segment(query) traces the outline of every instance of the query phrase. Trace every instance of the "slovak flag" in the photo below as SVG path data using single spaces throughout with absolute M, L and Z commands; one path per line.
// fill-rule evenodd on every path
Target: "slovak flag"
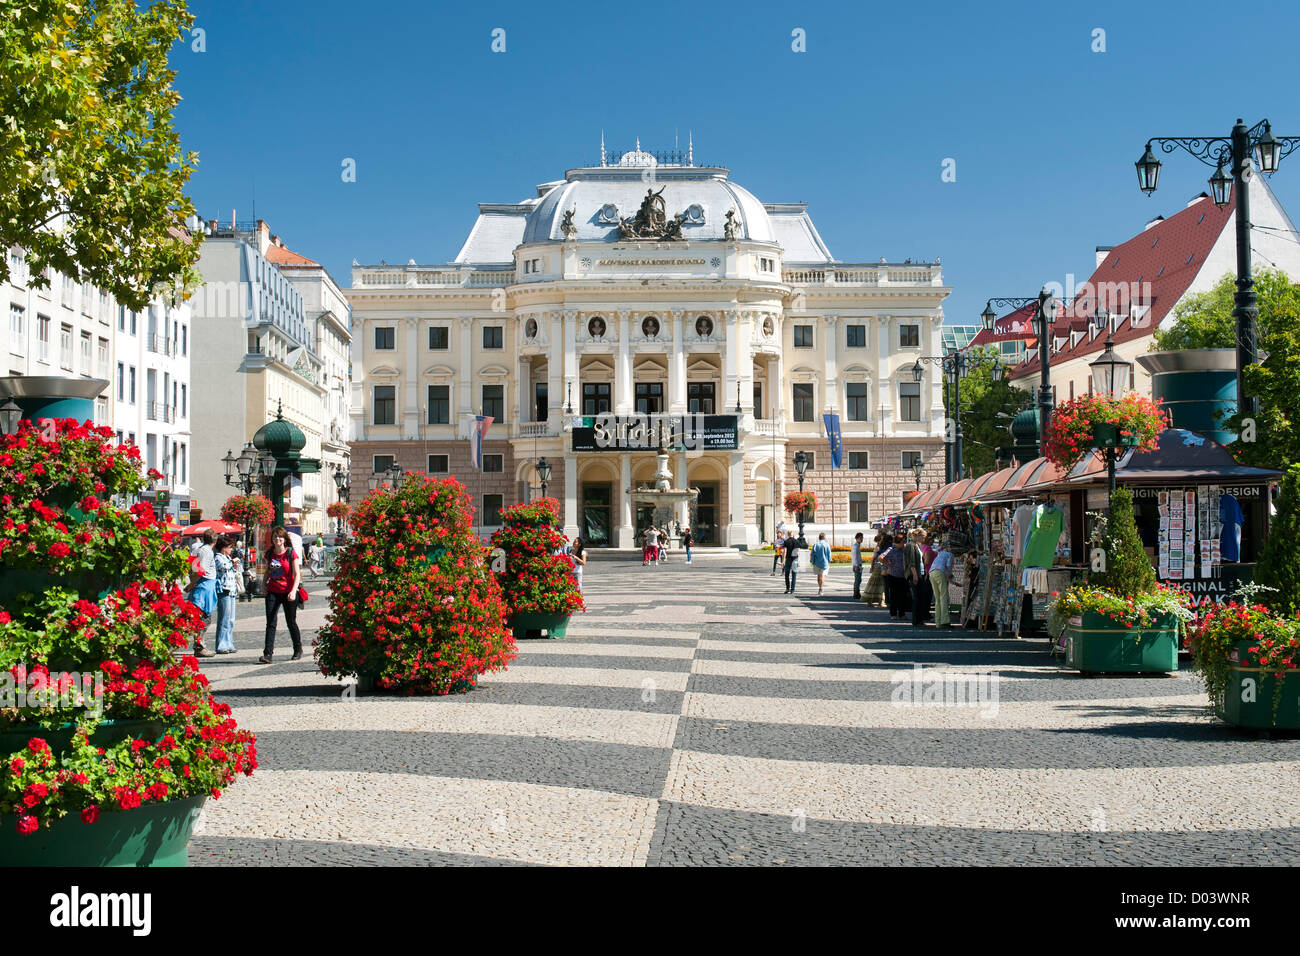
M 492 416 L 477 415 L 475 419 L 476 423 L 472 437 L 472 457 L 474 466 L 481 471 L 483 463 L 483 444 L 487 434 L 494 420 Z
M 840 418 L 838 414 L 826 413 L 824 417 L 824 422 L 830 447 L 832 467 L 837 469 L 842 467 L 842 439 Z

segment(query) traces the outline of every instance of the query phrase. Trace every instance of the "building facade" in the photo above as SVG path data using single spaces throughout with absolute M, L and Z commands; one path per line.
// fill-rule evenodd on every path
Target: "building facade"
M 848 264 L 833 259 L 802 203 L 761 203 L 719 167 L 693 166 L 692 156 L 657 157 L 638 149 L 539 186 L 535 196 L 513 204 L 480 204 L 478 219 L 454 262 L 440 266 L 353 265 L 352 488 L 359 489 L 392 465 L 461 480 L 474 497 L 485 532 L 495 526 L 499 508 L 540 493 L 536 464 L 542 456 L 553 466 L 547 493 L 562 501 L 565 533 L 595 546 L 631 547 L 651 513 L 634 505 L 632 491 L 653 484 L 658 439 L 666 437 L 674 486 L 700 490 L 694 514 L 678 514 L 700 543 L 751 548 L 771 538 L 784 493 L 797 487 L 792 457 L 801 450 L 813 459 L 804 484 L 820 498 L 813 530 L 837 528 L 839 541 L 896 509 L 915 484 L 912 462 L 924 462 L 923 485 L 943 480 L 941 376 L 930 364 L 920 385 L 911 376 L 917 357 L 941 355 L 944 287 L 939 262 Z M 840 415 L 844 466 L 833 474 L 823 414 Z M 481 471 L 471 465 L 471 438 L 479 415 L 491 418 Z
M 200 397 L 190 410 L 193 434 L 193 492 L 206 511 L 214 513 L 236 489 L 225 484 L 222 460 L 229 451 L 236 455 L 256 431 L 279 413 L 301 429 L 308 440 L 301 453 L 304 458 L 321 459 L 327 390 L 323 359 L 317 354 L 302 292 L 267 255 L 273 240 L 265 222 L 239 222 L 233 218 L 229 226 L 210 221 L 198 265 L 205 283 L 193 300 L 194 338 L 191 371 L 194 392 Z M 328 530 L 323 507 L 322 474 L 308 474 L 286 487 L 285 523 L 311 535 Z
M 108 384 L 94 402 L 94 424 L 112 427 L 120 442 L 139 446 L 144 464 L 165 474 L 155 489 L 168 492 L 167 511 L 187 523 L 190 507 L 191 434 L 189 425 L 191 308 L 187 302 L 176 307 L 157 300 L 138 312 L 117 303 L 114 298 L 98 288 L 51 270 L 47 287 L 33 285 L 20 249 L 9 249 L 11 278 L 4 290 L 9 315 L 7 369 L 9 375 L 69 377 L 103 380 Z

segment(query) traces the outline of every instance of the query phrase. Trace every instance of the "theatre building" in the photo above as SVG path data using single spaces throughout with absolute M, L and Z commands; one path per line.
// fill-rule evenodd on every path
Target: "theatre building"
M 802 203 L 764 203 L 731 180 L 727 168 L 694 165 L 692 154 L 653 155 L 638 148 L 537 186 L 537 196 L 514 203 L 484 203 L 457 257 L 446 265 L 354 265 L 349 299 L 353 309 L 351 486 L 354 499 L 393 465 L 438 476 L 455 475 L 476 499 L 485 533 L 495 527 L 500 508 L 541 494 L 535 463 L 543 457 L 552 466 L 546 492 L 563 503 L 564 531 L 595 546 L 629 547 L 650 514 L 638 512 L 628 491 L 653 484 L 656 448 L 665 434 L 673 487 L 699 489 L 694 513 L 679 512 L 701 543 L 746 548 L 770 539 L 784 494 L 798 487 L 792 459 L 799 450 L 814 458 L 804 483 L 820 500 L 811 531 L 836 529 L 839 542 L 900 508 L 904 494 L 916 486 L 912 463 L 923 461 L 922 487 L 943 482 L 943 423 L 940 370 L 927 362 L 924 382 L 913 381 L 916 358 L 941 354 L 944 287 L 939 262 L 843 263 L 832 257 Z M 831 411 L 842 418 L 843 467 L 833 474 L 822 415 Z M 491 416 L 481 472 L 472 465 L 472 439 L 477 415 Z

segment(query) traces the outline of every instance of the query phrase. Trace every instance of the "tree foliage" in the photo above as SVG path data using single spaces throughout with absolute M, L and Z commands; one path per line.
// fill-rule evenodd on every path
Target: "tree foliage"
M 1269 534 L 1256 566 L 1256 583 L 1277 589 L 1261 597 L 1276 612 L 1291 617 L 1300 611 L 1300 464 L 1292 464 L 1283 480 L 1276 515 L 1270 522 Z
M 969 370 L 961 382 L 961 419 L 963 435 L 963 465 L 969 467 L 970 475 L 979 475 L 995 469 L 995 448 L 1010 444 L 1008 434 L 1009 419 L 1028 404 L 1029 398 L 1024 391 L 1016 387 L 1004 378 L 995 383 L 992 376 L 992 360 L 999 355 L 995 346 L 982 349 L 970 349 L 967 354 L 971 360 L 983 357 L 984 363 Z M 948 394 L 947 407 L 951 407 L 951 386 L 947 384 Z M 1009 417 L 998 418 L 1000 412 Z
M 1134 516 L 1131 491 L 1125 487 L 1118 487 L 1112 495 L 1104 548 L 1106 565 L 1104 572 L 1091 578 L 1089 583 L 1106 589 L 1119 597 L 1131 597 L 1151 591 L 1156 585 L 1156 574 L 1142 544 Z
M 154 296 L 197 284 L 198 237 L 188 236 L 182 225 L 194 209 L 182 190 L 197 161 L 195 153 L 182 154 L 171 114 L 180 97 L 173 88 L 167 53 L 193 22 L 184 0 L 161 0 L 137 8 L 136 0 L 0 0 L 0 57 L 4 80 L 0 85 L 0 247 L 22 247 L 33 286 L 48 285 L 47 267 L 99 287 L 133 310 L 143 308 Z M 8 256 L 0 257 L 0 282 L 10 279 Z
M 1153 350 L 1172 350 L 1237 347 L 1233 298 L 1236 290 L 1235 277 L 1228 273 L 1210 290 L 1185 297 L 1174 310 L 1174 321 L 1169 327 L 1156 330 L 1153 337 Z M 1258 326 L 1261 348 L 1268 350 L 1264 342 L 1275 323 L 1275 317 L 1279 311 L 1293 310 L 1300 301 L 1300 293 L 1283 271 L 1265 270 L 1253 277 L 1259 313 Z

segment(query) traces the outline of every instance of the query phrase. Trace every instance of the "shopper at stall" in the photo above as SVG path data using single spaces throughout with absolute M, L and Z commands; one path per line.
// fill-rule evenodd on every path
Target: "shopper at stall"
M 880 556 L 888 541 L 888 535 L 882 530 L 878 532 L 875 538 L 869 576 L 861 598 L 862 602 L 874 607 L 882 607 L 885 592 L 884 587 L 883 569 Z
M 786 536 L 784 543 L 784 573 L 786 588 L 785 594 L 794 594 L 799 561 L 799 543 L 796 535 L 791 534 Z
M 946 542 L 941 541 L 930 566 L 929 577 L 935 600 L 935 612 L 936 626 L 942 629 L 951 627 L 950 618 L 950 602 L 949 589 L 953 574 L 953 554 L 947 549 Z
M 861 587 L 863 572 L 863 559 L 861 551 L 864 537 L 863 532 L 857 532 L 854 537 L 851 547 L 851 558 L 854 586 L 853 597 L 856 601 L 861 599 Z
M 924 556 L 920 547 L 924 533 L 921 529 L 914 529 L 904 549 L 904 575 L 911 594 L 912 627 L 921 627 L 928 616 L 928 600 L 926 594 L 926 583 L 924 579 Z
M 885 594 L 891 620 L 901 620 L 905 612 L 907 586 L 904 577 L 904 549 L 905 545 L 903 533 L 899 531 L 881 553 L 880 557 L 884 571 Z

